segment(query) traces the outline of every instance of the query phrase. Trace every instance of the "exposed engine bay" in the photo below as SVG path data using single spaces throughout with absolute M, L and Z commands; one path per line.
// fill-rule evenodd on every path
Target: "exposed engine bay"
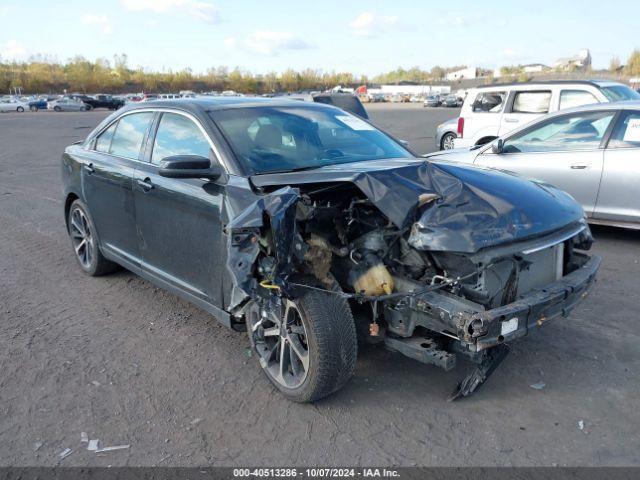
M 264 188 L 265 201 L 230 223 L 236 252 L 243 252 L 244 279 L 238 276 L 238 286 L 268 309 L 274 296 L 294 298 L 306 289 L 322 290 L 328 295 L 338 295 L 348 300 L 362 336 L 371 342 L 383 342 L 387 347 L 424 363 L 436 365 L 446 370 L 453 369 L 459 356 L 476 363 L 477 368 L 458 385 L 451 398 L 466 397 L 478 389 L 509 352 L 506 342 L 526 335 L 530 327 L 567 313 L 584 295 L 594 280 L 599 262 L 583 253 L 591 247 L 592 237 L 583 218 L 544 234 L 462 251 L 447 250 L 424 219 L 442 205 L 444 195 L 437 192 L 417 193 L 407 222 L 392 221 L 381 210 L 381 202 L 375 202 L 359 188 L 348 182 L 309 183 L 293 188 Z M 238 317 L 242 312 L 242 301 L 237 301 Z M 444 235 L 460 235 L 452 229 Z

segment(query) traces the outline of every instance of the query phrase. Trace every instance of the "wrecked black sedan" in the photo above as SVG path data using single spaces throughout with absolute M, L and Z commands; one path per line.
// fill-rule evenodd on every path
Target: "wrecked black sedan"
M 289 399 L 300 402 L 317 400 L 341 388 L 353 374 L 359 341 L 376 342 L 419 361 L 451 370 L 461 358 L 477 365 L 455 388 L 451 398 L 470 395 L 483 383 L 507 354 L 507 343 L 559 316 L 565 316 L 586 295 L 596 276 L 601 259 L 585 254 L 593 242 L 581 208 L 570 196 L 552 186 L 496 171 L 443 163 L 436 164 L 414 156 L 404 145 L 360 118 L 328 105 L 250 98 L 218 98 L 145 103 L 123 108 L 103 121 L 84 141 L 67 148 L 62 158 L 66 223 L 78 264 L 87 275 L 104 275 L 120 265 L 195 303 L 230 328 L 247 331 L 256 358 L 270 381 Z

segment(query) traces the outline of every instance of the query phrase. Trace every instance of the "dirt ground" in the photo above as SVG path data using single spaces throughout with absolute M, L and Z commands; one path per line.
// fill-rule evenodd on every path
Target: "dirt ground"
M 640 233 L 596 227 L 594 251 L 605 258 L 597 286 L 570 318 L 557 320 L 529 337 L 513 344 L 511 354 L 477 396 L 449 404 L 445 399 L 466 371 L 463 363 L 449 374 L 376 347 L 360 352 L 354 379 L 340 392 L 311 406 L 290 403 L 272 388 L 249 353 L 247 336 L 227 330 L 204 312 L 125 271 L 101 278 L 85 277 L 76 264 L 64 227 L 59 169 L 63 146 L 85 137 L 106 112 L 71 113 L 0 114 L 0 465 L 164 465 L 168 466 L 335 465 L 455 466 L 470 465 L 639 465 L 640 442 L 640 339 L 637 308 L 640 297 Z M 423 151 L 432 148 L 434 126 L 456 112 L 409 105 L 371 107 L 373 119 Z M 80 440 L 81 431 L 104 446 L 128 444 L 128 449 L 100 454 L 89 452 Z M 73 452 L 62 460 L 59 454 L 68 448 Z M 529 386 L 540 382 L 546 384 L 540 391 Z

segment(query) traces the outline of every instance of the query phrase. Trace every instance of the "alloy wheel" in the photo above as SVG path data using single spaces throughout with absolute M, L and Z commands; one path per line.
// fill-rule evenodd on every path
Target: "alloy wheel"
M 70 220 L 69 229 L 72 242 L 77 258 L 83 267 L 90 268 L 93 258 L 95 245 L 94 244 L 94 237 L 92 236 L 88 220 L 84 212 L 79 208 L 75 208 L 70 215 Z
M 307 331 L 301 313 L 293 301 L 286 299 L 284 303 L 282 316 L 264 311 L 260 311 L 260 316 L 256 321 L 252 321 L 251 330 L 261 366 L 272 379 L 279 384 L 289 389 L 295 389 L 303 384 L 309 371 L 309 352 L 307 338 Z
M 443 149 L 446 150 L 452 149 L 454 148 L 454 144 L 455 136 L 448 134 L 443 138 L 442 143 Z

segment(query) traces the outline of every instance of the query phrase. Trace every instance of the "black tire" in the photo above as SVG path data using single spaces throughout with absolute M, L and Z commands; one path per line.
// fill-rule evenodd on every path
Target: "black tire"
M 57 106 L 54 106 L 54 111 L 59 112 L 62 110 L 61 107 Z
M 32 112 L 36 112 L 38 111 L 38 107 L 34 105 L 32 105 L 31 107 L 30 105 L 30 109 Z
M 453 141 L 457 137 L 456 134 L 452 133 L 453 132 L 449 132 L 444 135 L 443 136 L 441 140 L 440 150 L 448 150 L 453 148 Z
M 101 252 L 95 227 L 88 210 L 87 206 L 80 200 L 75 200 L 71 205 L 69 209 L 67 220 L 68 233 L 70 237 L 74 253 L 79 264 L 82 270 L 90 276 L 100 276 L 113 272 L 118 268 L 117 264 L 106 259 Z M 84 240 L 84 248 L 80 245 Z
M 304 339 L 308 354 L 308 368 L 302 383 L 292 388 L 275 379 L 264 360 L 264 350 L 260 351 L 260 328 L 254 329 L 254 324 L 262 322 L 258 307 L 248 313 L 247 328 L 252 346 L 267 377 L 276 388 L 288 399 L 300 403 L 317 401 L 335 392 L 344 386 L 353 375 L 357 357 L 357 343 L 355 323 L 348 302 L 339 296 L 312 290 L 308 290 L 304 295 L 291 301 L 297 310 L 305 330 Z
M 17 112 L 21 112 L 20 113 L 24 112 L 24 108 L 22 106 L 18 106 L 20 107 L 17 107 Z

